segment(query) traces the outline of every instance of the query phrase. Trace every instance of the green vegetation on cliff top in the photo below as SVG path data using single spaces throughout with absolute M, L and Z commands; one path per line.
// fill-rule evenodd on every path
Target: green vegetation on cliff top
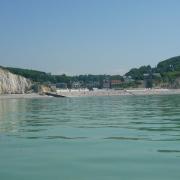
M 44 72 L 40 71 L 25 69 L 17 68 L 8 67 L 4 68 L 15 74 L 23 76 L 30 79 L 35 82 L 44 83 L 50 82 L 51 83 L 55 83 L 64 82 L 69 84 L 70 82 L 75 81 L 81 81 L 85 83 L 97 81 L 101 83 L 104 79 L 118 79 L 123 80 L 122 76 L 118 75 L 110 76 L 112 75 L 88 75 L 70 76 L 64 75 L 66 74 L 60 75 L 52 75 L 49 73 Z M 134 68 L 125 74 L 126 76 L 130 76 L 135 80 L 143 80 L 143 75 L 146 73 L 160 73 L 162 77 L 162 79 L 170 80 L 175 79 L 180 76 L 180 56 L 178 56 L 159 62 L 161 63 L 158 63 L 157 67 L 153 68 L 149 65 L 147 66 L 142 66 L 139 68 Z M 5 67 L 0 67 L 3 68 Z
M 180 56 L 175 56 L 177 57 L 170 58 L 166 60 L 162 61 L 158 63 L 157 67 L 153 68 L 150 65 L 146 66 L 142 66 L 139 68 L 134 68 L 129 71 L 126 75 L 131 76 L 133 79 L 138 80 L 143 80 L 143 74 L 148 73 L 160 73 L 163 79 L 168 79 L 166 78 L 172 79 L 172 78 L 174 79 L 178 77 L 180 77 Z

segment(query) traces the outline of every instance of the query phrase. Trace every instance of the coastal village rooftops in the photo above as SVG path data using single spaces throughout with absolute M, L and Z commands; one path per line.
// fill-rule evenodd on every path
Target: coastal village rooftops
M 67 89 L 67 83 L 57 83 L 56 86 L 56 88 L 63 89 Z
M 111 80 L 111 85 L 121 84 L 123 82 L 120 80 Z
M 130 76 L 123 76 L 124 82 L 128 82 L 126 83 L 130 82 L 133 82 L 135 80 Z
M 108 79 L 104 79 L 103 82 L 103 88 L 108 88 L 106 89 L 110 88 L 110 81 Z

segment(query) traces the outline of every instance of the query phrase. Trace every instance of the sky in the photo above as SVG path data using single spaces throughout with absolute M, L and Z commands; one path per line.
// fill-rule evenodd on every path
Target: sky
M 66 74 L 70 75 L 87 74 L 118 74 L 122 75 L 130 69 L 144 65 L 156 66 L 158 62 L 174 56 L 180 55 L 180 0 L 0 0 L 0 65 L 5 66 L 16 67 L 40 70 L 54 74 Z

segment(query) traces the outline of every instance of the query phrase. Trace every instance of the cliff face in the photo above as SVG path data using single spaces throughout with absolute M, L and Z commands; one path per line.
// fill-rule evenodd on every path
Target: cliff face
M 30 90 L 31 85 L 31 81 L 21 76 L 16 75 L 11 73 L 8 71 L 1 68 L 0 69 L 0 94 L 20 94 L 25 93 L 29 88 Z

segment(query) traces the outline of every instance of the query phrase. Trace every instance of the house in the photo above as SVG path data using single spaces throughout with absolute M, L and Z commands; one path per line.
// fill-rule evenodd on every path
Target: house
M 133 80 L 131 76 L 123 76 L 124 81 L 125 83 L 129 83 L 134 81 L 134 78 Z
M 59 89 L 67 89 L 67 83 L 56 83 L 56 88 Z
M 147 73 L 143 75 L 144 79 L 144 87 L 147 88 L 152 88 L 152 87 L 157 85 L 159 82 L 161 78 L 161 74 L 159 73 Z
M 77 81 L 78 82 L 72 82 L 71 87 L 73 89 L 80 89 L 82 85 L 81 82 Z
M 119 86 L 123 83 L 122 82 L 121 80 L 118 80 L 114 79 L 116 80 L 111 80 L 110 84 L 111 86 L 111 88 L 116 88 L 121 87 Z
M 108 89 L 111 87 L 109 79 L 104 79 L 103 82 L 103 88 Z
M 144 87 L 147 88 L 152 88 L 152 74 L 146 73 L 144 75 L 143 73 L 144 81 Z
M 86 87 L 89 88 L 99 88 L 100 86 L 100 82 L 98 81 L 91 81 L 87 83 L 86 82 Z

